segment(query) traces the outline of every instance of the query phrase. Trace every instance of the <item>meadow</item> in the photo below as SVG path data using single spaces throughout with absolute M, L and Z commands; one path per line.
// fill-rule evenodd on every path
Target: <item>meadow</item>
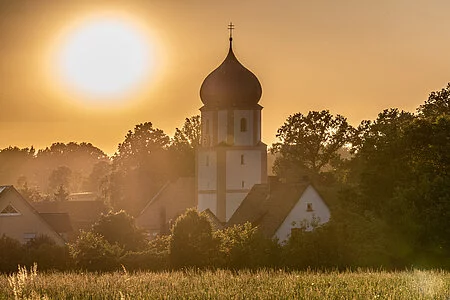
M 396 272 L 360 270 L 356 271 L 336 272 L 297 271 L 291 272 L 276 270 L 244 271 L 235 272 L 226 270 L 210 271 L 191 270 L 153 273 L 149 272 L 130 273 L 125 270 L 111 273 L 92 273 L 74 272 L 60 273 L 56 272 L 40 273 L 36 269 L 28 270 L 21 267 L 17 273 L 10 275 L 0 275 L 0 299 L 450 299 L 450 272 L 437 270 L 431 271 L 416 270 Z

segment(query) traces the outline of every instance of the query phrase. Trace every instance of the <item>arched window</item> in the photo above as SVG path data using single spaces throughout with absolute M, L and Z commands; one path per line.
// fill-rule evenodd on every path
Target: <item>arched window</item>
M 242 132 L 246 132 L 247 130 L 247 120 L 245 118 L 241 118 L 240 123 L 240 131 Z

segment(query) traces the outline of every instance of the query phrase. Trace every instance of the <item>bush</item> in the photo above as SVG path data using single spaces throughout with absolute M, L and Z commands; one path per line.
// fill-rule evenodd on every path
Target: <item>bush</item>
M 128 252 L 120 258 L 120 263 L 124 266 L 129 270 L 152 270 L 154 271 L 166 269 L 168 266 L 168 253 L 170 238 L 169 236 L 160 236 L 155 239 L 149 242 L 146 250 L 138 252 Z
M 235 269 L 246 268 L 254 268 L 274 266 L 278 264 L 278 255 L 280 248 L 276 241 L 266 238 L 259 232 L 257 227 L 254 227 L 248 222 L 242 225 L 235 225 L 215 233 L 216 236 L 220 241 L 219 255 L 222 266 Z
M 123 250 L 117 245 L 112 245 L 99 234 L 92 232 L 82 232 L 74 243 L 69 245 L 70 254 L 76 266 L 89 271 L 106 271 L 118 269 L 119 265 L 118 260 Z
M 144 249 L 146 244 L 144 235 L 142 230 L 139 230 L 135 225 L 134 219 L 123 210 L 115 213 L 113 211 L 101 216 L 98 222 L 94 224 L 92 230 L 96 233 L 101 235 L 111 244 L 117 244 L 126 251 L 136 251 Z
M 23 264 L 22 257 L 23 259 L 23 250 L 21 245 L 18 241 L 4 235 L 0 239 L 0 272 L 4 272 L 8 273 L 16 271 L 19 264 Z
M 64 246 L 63 247 L 59 246 L 49 237 L 44 235 L 41 235 L 31 240 L 28 243 L 24 245 L 24 264 L 30 267 L 36 262 L 41 270 L 55 269 L 60 270 L 64 270 L 68 268 L 70 259 L 68 249 L 68 247 Z
M 171 265 L 176 268 L 183 267 L 202 267 L 213 266 L 218 252 L 218 241 L 213 237 L 211 225 L 207 216 L 203 213 L 199 214 L 195 209 L 189 209 L 177 219 L 172 229 L 172 234 L 169 245 L 169 257 Z

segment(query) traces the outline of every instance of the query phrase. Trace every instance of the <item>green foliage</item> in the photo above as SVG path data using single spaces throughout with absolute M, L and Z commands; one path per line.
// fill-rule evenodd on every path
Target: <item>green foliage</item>
M 10 273 L 17 270 L 17 265 L 23 263 L 23 250 L 21 245 L 18 241 L 4 235 L 0 237 L 0 272 Z
M 278 255 L 280 251 L 280 248 L 276 241 L 268 239 L 261 235 L 257 227 L 254 227 L 248 222 L 241 225 L 235 225 L 219 231 L 215 233 L 216 238 L 220 241 L 219 254 L 219 260 L 223 267 L 235 269 L 250 268 L 272 267 L 278 265 Z
M 92 226 L 92 231 L 104 237 L 105 240 L 112 245 L 116 244 L 126 251 L 133 251 L 142 250 L 145 245 L 145 237 L 142 230 L 138 229 L 135 225 L 134 218 L 122 210 L 118 212 L 110 212 L 106 215 L 102 215 L 98 221 Z
M 82 231 L 75 242 L 69 245 L 70 254 L 76 267 L 90 271 L 108 271 L 117 269 L 119 266 L 118 260 L 122 253 L 122 249 L 117 245 L 111 245 L 102 235 L 92 232 L 86 232 Z
M 149 200 L 169 178 L 168 167 L 169 162 L 167 148 L 171 139 L 160 129 L 154 128 L 152 122 L 147 122 L 136 125 L 133 132 L 130 130 L 127 134 L 124 141 L 118 145 L 118 149 L 113 158 L 113 172 L 110 179 L 111 195 L 110 201 L 114 209 L 124 209 L 129 213 L 133 215 L 137 215 Z
M 68 250 L 68 246 L 60 246 L 56 245 L 54 241 L 49 237 L 44 235 L 40 235 L 26 243 L 23 248 L 24 248 L 24 265 L 32 267 L 36 262 L 41 270 L 65 270 L 69 267 L 70 263 L 70 259 Z
M 217 256 L 218 246 L 217 240 L 213 237 L 211 225 L 207 216 L 199 213 L 194 209 L 189 209 L 175 221 L 172 231 L 169 247 L 169 257 L 171 265 L 176 268 L 183 267 L 205 267 L 214 265 L 214 260 Z
M 137 252 L 128 252 L 123 256 L 121 257 L 120 262 L 127 270 L 152 270 L 154 271 L 167 269 L 169 260 L 168 253 L 170 238 L 169 236 L 159 236 L 154 239 L 150 241 L 145 249 L 141 251 Z
M 445 114 L 446 116 L 450 115 L 450 83 L 448 83 L 447 86 L 440 91 L 432 92 L 426 102 L 417 109 L 419 116 L 424 117 L 430 119 L 434 119 Z
M 195 176 L 195 164 L 196 160 L 195 157 L 197 148 L 200 144 L 201 124 L 200 116 L 196 115 L 189 118 L 186 118 L 182 128 L 176 128 L 175 133 L 170 146 L 172 166 L 173 172 L 172 177 L 187 176 Z
M 315 175 L 332 167 L 335 162 L 340 160 L 339 150 L 348 143 L 352 128 L 347 122 L 345 117 L 338 115 L 335 117 L 326 110 L 321 111 L 311 111 L 305 116 L 299 113 L 289 116 L 285 123 L 278 129 L 276 137 L 281 141 L 272 145 L 271 153 L 277 154 L 274 166 L 274 170 L 276 174 L 282 177 L 289 178 L 295 177 L 300 179 L 304 175 Z

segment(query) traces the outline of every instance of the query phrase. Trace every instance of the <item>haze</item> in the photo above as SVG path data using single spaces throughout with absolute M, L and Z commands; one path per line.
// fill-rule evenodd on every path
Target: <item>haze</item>
M 430 92 L 441 89 L 448 82 L 450 66 L 450 20 L 447 15 L 450 5 L 447 1 L 300 1 L 294 0 L 274 1 L 151 1 L 62 1 L 50 0 L 32 1 L 0 1 L 0 103 L 2 110 L 0 121 L 0 149 L 9 146 L 44 148 L 54 142 L 90 142 L 109 154 L 113 154 L 129 129 L 142 122 L 149 121 L 172 136 L 175 127 L 181 127 L 185 118 L 199 113 L 200 102 L 199 89 L 205 77 L 222 62 L 227 52 L 228 42 L 227 24 L 231 21 L 235 24 L 234 39 L 234 51 L 243 64 L 258 76 L 263 88 L 263 139 L 268 145 L 274 141 L 276 130 L 291 113 L 328 109 L 334 114 L 343 114 L 354 126 L 364 119 L 374 119 L 383 108 L 396 107 L 411 111 L 425 100 Z M 151 42 L 154 64 L 152 72 L 143 88 L 122 98 L 120 105 L 98 104 L 62 89 L 60 81 L 52 75 L 57 46 L 68 29 L 88 18 L 95 18 L 106 14 L 123 16 L 139 24 Z

